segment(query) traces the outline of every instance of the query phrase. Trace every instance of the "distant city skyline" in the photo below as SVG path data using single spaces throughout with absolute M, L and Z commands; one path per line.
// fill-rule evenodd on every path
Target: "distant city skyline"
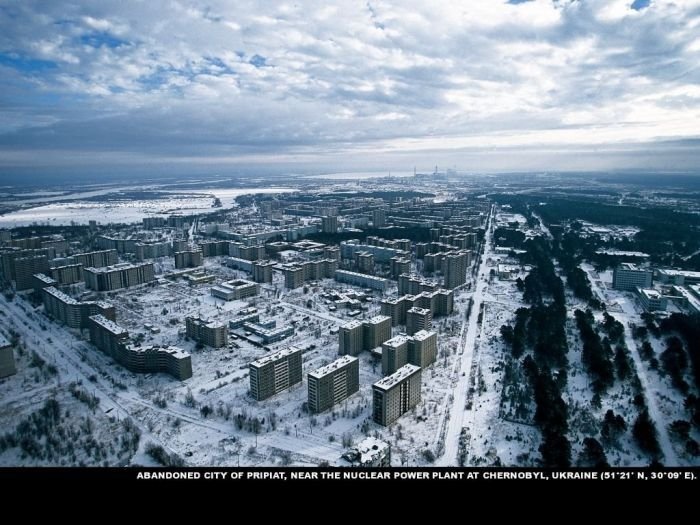
M 107 174 L 225 174 L 244 170 L 299 171 L 432 170 L 435 165 L 466 171 L 588 170 L 650 169 L 694 171 L 700 164 L 700 0 L 511 0 L 366 2 L 243 2 L 129 1 L 107 0 L 100 2 L 25 2 L 0 4 L 0 176 L 34 175 Z

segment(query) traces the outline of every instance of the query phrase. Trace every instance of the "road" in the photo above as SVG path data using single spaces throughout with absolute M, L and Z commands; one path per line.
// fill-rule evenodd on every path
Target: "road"
M 465 406 L 466 402 L 478 328 L 478 318 L 484 299 L 483 294 L 487 285 L 488 273 L 487 260 L 489 256 L 492 242 L 492 233 L 489 228 L 493 215 L 493 207 L 487 219 L 483 250 L 478 272 L 471 311 L 467 322 L 466 335 L 461 341 L 461 347 L 457 353 L 461 361 L 458 371 L 458 379 L 453 392 L 453 399 L 446 428 L 444 451 L 436 463 L 440 466 L 458 466 L 459 438 L 465 422 Z

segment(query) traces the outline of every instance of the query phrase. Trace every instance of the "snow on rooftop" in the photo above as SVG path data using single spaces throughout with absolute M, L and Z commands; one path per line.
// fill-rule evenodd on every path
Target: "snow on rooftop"
M 169 354 L 176 358 L 180 359 L 188 357 L 190 354 L 178 347 L 165 345 L 161 346 L 157 345 L 142 347 L 129 346 L 129 350 L 133 352 L 148 353 L 162 353 Z
M 119 325 L 117 323 L 106 318 L 102 314 L 90 316 L 90 319 L 107 330 L 116 335 L 128 334 L 127 330 Z
M 404 334 L 399 334 L 384 342 L 383 345 L 391 347 L 397 347 L 403 345 L 409 341 L 410 337 Z
M 687 278 L 696 279 L 700 279 L 700 272 L 680 270 L 668 269 L 662 269 L 658 270 L 659 274 L 671 276 L 682 276 Z
M 378 388 L 382 390 L 388 390 L 401 381 L 420 371 L 420 367 L 411 364 L 407 364 L 397 370 L 397 371 L 390 375 L 381 379 L 373 384 L 373 388 Z
M 429 338 L 436 335 L 436 332 L 434 331 L 421 330 L 413 334 L 413 339 L 421 341 Z
M 138 268 L 146 266 L 152 266 L 153 263 L 147 262 L 143 263 L 122 263 L 110 266 L 102 267 L 89 267 L 84 269 L 92 273 L 109 273 L 111 272 Z
M 12 346 L 11 345 L 10 341 L 6 339 L 3 335 L 0 334 L 0 348 L 4 348 L 10 346 Z
M 343 367 L 359 359 L 348 355 L 345 355 L 329 364 L 319 368 L 316 370 L 309 373 L 308 375 L 319 379 L 338 369 Z
M 70 304 L 72 305 L 79 304 L 79 302 L 73 298 L 64 293 L 52 286 L 50 287 L 44 288 L 45 291 L 56 298 L 60 301 L 66 304 Z
M 363 464 L 371 462 L 376 456 L 386 454 L 390 448 L 390 444 L 373 437 L 367 437 L 355 447 L 356 449 L 361 455 L 360 463 Z
M 629 251 L 610 249 L 597 249 L 596 254 L 608 255 L 613 256 L 625 256 L 632 257 L 647 258 L 651 256 L 647 253 L 636 251 Z
M 34 277 L 47 284 L 56 284 L 58 281 L 45 274 L 41 273 L 37 274 L 35 274 Z
M 257 360 L 250 363 L 250 366 L 260 367 L 272 362 L 276 361 L 280 359 L 294 354 L 301 351 L 301 349 L 292 346 L 275 353 Z
M 384 322 L 388 319 L 389 320 L 391 320 L 391 317 L 382 315 L 376 315 L 365 322 L 372 324 L 378 324 Z

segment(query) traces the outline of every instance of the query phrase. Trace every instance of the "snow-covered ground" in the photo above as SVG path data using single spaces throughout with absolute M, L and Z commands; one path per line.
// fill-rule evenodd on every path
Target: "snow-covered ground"
M 92 219 L 101 224 L 115 223 L 132 223 L 141 221 L 144 217 L 174 214 L 188 214 L 214 212 L 232 206 L 236 197 L 249 194 L 286 193 L 294 190 L 287 188 L 276 188 L 196 189 L 185 191 L 166 190 L 173 195 L 169 198 L 147 199 L 137 200 L 130 198 L 120 200 L 116 198 L 100 202 L 81 200 L 98 196 L 118 196 L 119 191 L 133 190 L 133 188 L 120 188 L 108 190 L 97 190 L 64 195 L 56 197 L 37 198 L 11 202 L 14 204 L 25 204 L 25 208 L 0 216 L 0 227 L 8 228 L 31 225 L 35 223 L 53 225 L 86 224 Z M 213 207 L 214 198 L 220 198 L 222 207 Z M 153 191 L 161 191 L 156 187 L 152 187 Z M 31 207 L 34 202 L 38 206 Z M 150 188 L 138 188 L 142 190 Z

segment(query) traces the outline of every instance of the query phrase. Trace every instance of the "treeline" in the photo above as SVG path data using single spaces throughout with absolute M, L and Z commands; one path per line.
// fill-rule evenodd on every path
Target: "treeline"
M 569 232 L 565 233 L 558 229 L 557 233 L 552 232 L 555 238 L 554 249 L 553 251 L 558 260 L 563 272 L 567 279 L 567 284 L 572 291 L 575 297 L 588 302 L 592 307 L 601 308 L 599 301 L 594 298 L 590 282 L 586 273 L 578 266 L 584 257 L 584 251 L 591 251 L 591 247 L 582 239 L 577 234 Z
M 689 362 L 695 388 L 700 390 L 700 314 L 691 315 L 674 313 L 669 317 L 661 321 L 657 331 L 669 335 L 678 334 L 667 339 L 667 349 L 661 354 L 661 360 L 666 371 L 670 375 L 672 382 L 679 390 L 685 394 L 689 391 L 689 386 L 685 381 L 683 376 Z M 696 428 L 700 428 L 700 398 L 694 394 L 690 394 L 685 397 L 684 406 L 689 413 L 690 419 Z M 693 444 L 692 440 L 687 443 L 693 451 L 697 449 L 697 443 Z M 683 349 L 683 341 L 685 345 L 686 354 Z
M 542 432 L 541 463 L 548 467 L 568 467 L 571 463 L 571 446 L 567 438 L 568 426 L 568 408 L 561 394 L 561 389 L 566 385 L 568 364 L 567 356 L 568 348 L 565 331 L 566 311 L 564 287 L 554 268 L 548 241 L 541 236 L 527 241 L 522 245 L 527 252 L 520 256 L 521 263 L 533 265 L 533 269 L 522 284 L 524 300 L 530 304 L 530 308 L 520 308 L 516 313 L 515 326 L 505 325 L 501 328 L 502 337 L 511 350 L 513 359 L 520 359 L 527 349 L 532 349 L 532 355 L 526 355 L 522 362 L 523 370 L 532 388 L 536 407 L 534 421 Z
M 595 393 L 600 394 L 606 391 L 614 382 L 613 367 L 611 359 L 612 355 L 609 343 L 604 345 L 594 327 L 595 322 L 590 309 L 585 312 L 577 309 L 574 314 L 583 345 L 582 356 L 582 361 L 593 381 L 593 389 Z
M 526 238 L 525 234 L 521 231 L 514 229 L 500 227 L 495 229 L 494 234 L 494 238 L 497 245 L 517 248 L 521 248 Z
M 700 270 L 697 265 L 700 260 L 696 256 L 686 261 L 679 256 L 694 254 L 700 247 L 700 215 L 675 211 L 668 208 L 655 207 L 644 208 L 637 206 L 623 206 L 579 199 L 549 198 L 541 196 L 516 196 L 526 204 L 533 205 L 544 200 L 547 206 L 540 206 L 536 209 L 547 224 L 556 224 L 571 220 L 585 220 L 596 224 L 634 226 L 641 230 L 624 246 L 618 246 L 622 249 L 645 252 L 650 254 L 653 262 L 661 264 L 673 264 L 689 269 Z
M 567 437 L 568 429 L 568 406 L 562 397 L 559 382 L 555 380 L 554 375 L 546 366 L 540 369 L 529 355 L 523 361 L 523 367 L 534 390 L 534 395 L 536 404 L 535 421 L 542 433 L 542 442 L 539 448 L 543 467 L 558 468 L 569 467 L 571 463 L 571 446 Z M 559 372 L 565 375 L 567 372 Z

